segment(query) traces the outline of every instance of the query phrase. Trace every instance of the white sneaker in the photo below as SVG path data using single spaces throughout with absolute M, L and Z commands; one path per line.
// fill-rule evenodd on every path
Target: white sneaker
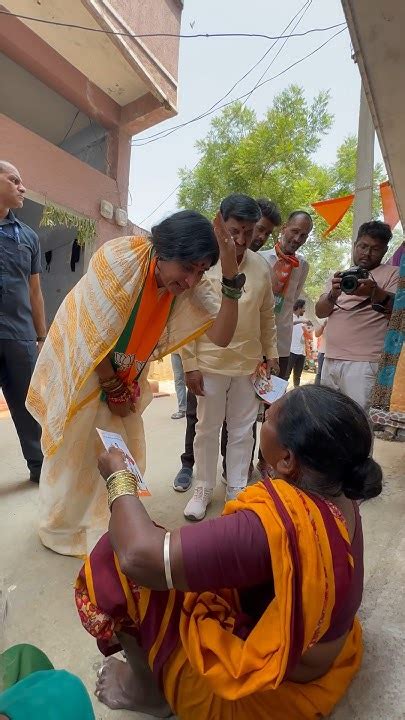
M 244 487 L 231 487 L 227 486 L 227 488 L 225 498 L 225 502 L 236 499 L 241 492 L 246 488 Z
M 195 521 L 201 521 L 205 516 L 207 507 L 212 502 L 213 490 L 205 488 L 201 486 L 197 486 L 194 491 L 193 497 L 191 499 L 184 510 L 184 515 L 188 520 Z

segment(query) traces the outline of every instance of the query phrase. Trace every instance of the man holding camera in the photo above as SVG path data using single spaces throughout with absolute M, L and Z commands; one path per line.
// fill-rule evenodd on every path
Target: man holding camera
M 321 383 L 344 393 L 359 403 L 365 410 L 369 409 L 372 391 L 376 375 L 399 276 L 398 269 L 381 263 L 393 234 L 389 225 L 380 221 L 370 221 L 361 226 L 354 246 L 353 257 L 355 266 L 347 271 L 335 273 L 316 305 L 316 315 L 320 318 L 328 318 L 328 327 L 325 356 L 322 371 Z

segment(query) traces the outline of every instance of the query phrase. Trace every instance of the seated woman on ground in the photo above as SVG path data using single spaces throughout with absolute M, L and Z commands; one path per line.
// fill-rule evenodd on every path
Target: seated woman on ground
M 106 656 L 124 648 L 127 662 L 110 658 L 100 672 L 95 695 L 110 708 L 125 708 L 164 717 L 174 713 L 182 720 L 248 720 L 314 719 L 327 716 L 344 694 L 361 665 L 363 635 L 356 615 L 363 595 L 363 545 L 361 521 L 356 500 L 378 496 L 382 487 L 382 468 L 371 458 L 372 436 L 365 412 L 349 398 L 328 388 L 308 385 L 293 390 L 269 408 L 261 435 L 261 447 L 266 463 L 275 469 L 276 479 L 253 484 L 225 506 L 223 516 L 171 532 L 155 526 L 137 496 L 135 483 L 126 471 L 122 456 L 114 449 L 99 458 L 99 471 L 107 482 L 111 515 L 109 531 L 93 550 L 79 576 L 76 587 L 76 601 L 81 621 Z

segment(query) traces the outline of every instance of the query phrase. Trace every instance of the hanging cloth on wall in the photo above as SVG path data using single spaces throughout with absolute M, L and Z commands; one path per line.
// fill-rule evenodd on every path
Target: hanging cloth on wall
M 71 259 L 70 263 L 71 271 L 75 273 L 75 265 L 80 261 L 81 249 L 80 245 L 78 243 L 77 239 L 75 239 L 72 246 Z
M 50 273 L 50 266 L 52 259 L 52 250 L 50 250 L 45 252 L 46 270 L 46 272 Z

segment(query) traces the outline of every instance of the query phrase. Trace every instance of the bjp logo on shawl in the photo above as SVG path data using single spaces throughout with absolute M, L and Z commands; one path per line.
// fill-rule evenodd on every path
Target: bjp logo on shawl
M 121 352 L 114 352 L 114 359 L 117 370 L 122 371 L 128 371 L 133 365 L 135 361 L 135 354 L 128 354 Z

